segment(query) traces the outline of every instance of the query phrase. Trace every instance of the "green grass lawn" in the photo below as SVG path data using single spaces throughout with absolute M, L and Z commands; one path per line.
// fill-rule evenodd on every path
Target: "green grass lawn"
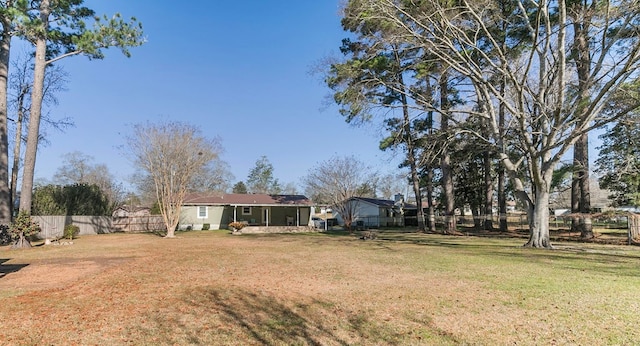
M 374 345 L 553 345 L 640 345 L 638 321 L 640 314 L 640 249 L 635 247 L 556 242 L 554 251 L 522 248 L 523 239 L 448 236 L 382 231 L 375 240 L 363 240 L 340 232 L 285 235 L 233 235 L 219 231 L 180 232 L 178 239 L 164 239 L 148 234 L 119 234 L 82 237 L 69 246 L 40 246 L 23 252 L 0 248 L 0 314 L 3 318 L 0 344 L 127 344 Z

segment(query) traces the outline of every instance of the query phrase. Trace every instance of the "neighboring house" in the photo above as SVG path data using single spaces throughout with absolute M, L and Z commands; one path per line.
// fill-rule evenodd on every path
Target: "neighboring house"
M 118 207 L 113 211 L 112 216 L 115 218 L 127 217 L 131 217 L 150 216 L 151 215 L 149 207 L 123 205 Z
M 151 208 L 147 207 L 123 205 L 115 209 L 112 215 L 112 226 L 114 230 L 125 232 L 144 232 L 155 231 L 166 228 L 163 219 L 161 215 L 151 215 Z
M 402 201 L 380 199 L 360 197 L 353 197 L 346 201 L 347 205 L 345 209 L 352 211 L 352 227 L 365 227 L 372 228 L 391 226 L 404 226 L 403 205 Z M 344 225 L 344 220 L 342 214 L 341 216 L 336 207 L 333 210 L 339 224 Z M 417 209 L 414 205 L 412 209 Z
M 610 209 L 611 200 L 609 199 L 610 191 L 605 189 L 600 189 L 599 183 L 597 179 L 593 177 L 589 178 L 590 201 L 591 211 L 595 213 L 603 212 Z M 559 212 L 561 215 L 564 210 L 568 210 L 570 214 L 571 206 L 571 189 L 566 189 L 560 192 L 552 193 L 549 208 L 556 212 L 556 217 Z
M 185 229 L 190 228 L 196 230 L 202 229 L 203 225 L 208 224 L 210 229 L 226 229 L 231 222 L 243 222 L 249 226 L 268 227 L 280 226 L 295 227 L 309 226 L 312 204 L 308 198 L 302 195 L 237 194 L 198 193 L 187 195 L 181 209 L 179 229 Z

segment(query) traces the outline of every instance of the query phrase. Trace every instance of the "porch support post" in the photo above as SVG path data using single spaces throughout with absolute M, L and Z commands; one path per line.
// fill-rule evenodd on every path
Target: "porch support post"
M 296 209 L 296 226 L 299 227 L 300 225 L 300 209 L 298 206 Z
M 234 205 L 233 214 L 233 222 L 236 222 L 237 220 L 236 215 L 237 217 L 237 206 Z

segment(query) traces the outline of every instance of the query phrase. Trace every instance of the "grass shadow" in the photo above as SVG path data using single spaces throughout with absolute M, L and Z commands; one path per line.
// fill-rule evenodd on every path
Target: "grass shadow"
M 405 344 L 410 340 L 416 341 L 415 336 L 403 334 L 384 321 L 377 321 L 372 318 L 373 314 L 365 311 L 346 311 L 335 303 L 318 299 L 303 303 L 292 300 L 286 300 L 261 292 L 255 292 L 241 288 L 210 286 L 197 289 L 184 294 L 182 301 L 184 307 L 177 316 L 165 311 L 154 318 L 159 330 L 166 330 L 167 334 L 158 337 L 172 343 L 211 344 L 307 345 L 341 345 L 364 344 L 374 341 L 378 345 L 390 345 Z M 440 344 L 455 344 L 450 338 L 442 335 L 441 331 L 435 330 L 428 326 L 419 326 L 419 336 L 427 335 L 441 340 Z M 207 328 L 195 327 L 186 321 L 197 320 L 199 325 L 207 325 Z M 190 317 L 184 317 L 184 311 L 188 311 Z
M 29 265 L 27 264 L 4 264 L 11 259 L 0 259 L 0 278 L 2 278 L 8 274 L 11 273 L 16 272 Z

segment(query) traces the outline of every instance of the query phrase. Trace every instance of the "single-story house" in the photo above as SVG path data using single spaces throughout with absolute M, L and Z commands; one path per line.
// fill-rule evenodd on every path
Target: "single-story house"
M 186 196 L 182 206 L 178 229 L 190 229 L 201 230 L 205 224 L 209 225 L 209 229 L 227 229 L 230 222 L 242 222 L 248 226 L 267 227 L 283 226 L 288 227 L 306 227 L 310 224 L 312 203 L 308 198 L 302 195 L 239 194 L 201 193 L 194 193 Z
M 351 214 L 352 223 L 352 227 L 361 227 L 374 228 L 392 226 L 404 226 L 403 205 L 405 204 L 401 201 L 360 197 L 351 197 L 346 202 L 346 206 L 344 210 Z M 344 216 L 340 214 L 339 208 L 333 208 L 334 212 L 339 224 L 344 225 Z

